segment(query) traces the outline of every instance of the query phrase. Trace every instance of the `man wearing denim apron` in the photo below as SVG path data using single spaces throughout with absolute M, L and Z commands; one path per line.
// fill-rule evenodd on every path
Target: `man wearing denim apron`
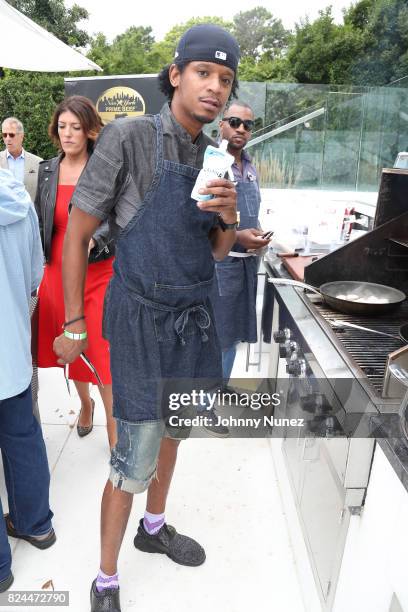
M 91 590 L 91 611 L 120 611 L 117 561 L 134 494 L 148 489 L 147 509 L 134 541 L 136 548 L 148 552 L 164 553 L 177 563 L 196 567 L 205 561 L 205 552 L 193 539 L 181 535 L 164 521 L 165 502 L 176 460 L 178 441 L 164 436 L 164 427 L 158 407 L 161 379 L 220 379 L 222 371 L 220 349 L 208 296 L 213 281 L 214 259 L 223 260 L 235 241 L 237 219 L 235 186 L 224 178 L 207 183 L 202 195 L 214 195 L 213 199 L 199 203 L 190 198 L 209 141 L 202 133 L 202 126 L 215 120 L 236 88 L 236 74 L 239 58 L 239 48 L 234 38 L 220 27 L 207 24 L 192 27 L 180 39 L 172 66 L 165 68 L 159 76 L 161 88 L 169 99 L 159 116 L 121 119 L 105 127 L 76 189 L 64 246 L 63 272 L 66 313 L 65 331 L 55 342 L 54 348 L 62 363 L 71 362 L 86 348 L 86 322 L 83 318 L 83 287 L 86 270 L 86 242 L 102 219 L 109 218 L 118 228 L 114 276 L 107 291 L 104 318 L 104 332 L 110 343 L 114 406 L 118 429 L 118 442 L 111 455 L 111 470 L 102 501 L 101 566 Z
M 216 263 L 216 278 L 211 295 L 217 329 L 222 351 L 223 377 L 226 391 L 234 391 L 227 387 L 236 355 L 236 347 L 239 342 L 257 342 L 256 299 L 258 261 L 256 250 L 267 245 L 269 240 L 262 238 L 263 231 L 259 229 L 258 219 L 260 204 L 260 194 L 256 170 L 244 148 L 251 136 L 254 123 L 253 110 L 246 103 L 232 102 L 220 122 L 220 137 L 228 141 L 228 152 L 236 158 L 232 166 L 237 192 L 237 203 L 240 219 L 236 242 L 228 256 L 222 261 Z

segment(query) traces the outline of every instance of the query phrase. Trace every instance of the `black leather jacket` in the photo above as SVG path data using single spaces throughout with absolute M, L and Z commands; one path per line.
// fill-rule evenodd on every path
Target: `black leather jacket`
M 39 166 L 38 184 L 35 201 L 35 206 L 39 221 L 42 243 L 46 262 L 50 262 L 51 246 L 53 231 L 53 226 L 59 171 L 59 165 L 62 157 L 61 155 L 48 160 L 42 161 Z M 110 228 L 107 220 L 100 224 L 93 236 L 96 245 L 91 251 L 89 257 L 89 264 L 106 259 L 114 255 L 114 235 Z

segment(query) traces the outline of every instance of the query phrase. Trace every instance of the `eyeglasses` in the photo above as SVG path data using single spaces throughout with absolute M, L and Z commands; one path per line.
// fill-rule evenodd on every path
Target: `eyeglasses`
M 253 129 L 254 125 L 254 121 L 252 120 L 242 120 L 241 118 L 237 117 L 225 117 L 221 119 L 223 120 L 221 121 L 227 121 L 231 127 L 235 129 L 238 128 L 242 123 L 246 131 L 250 131 Z
M 2 134 L 3 138 L 6 138 L 8 135 L 10 138 L 14 138 L 16 135 L 16 133 L 12 133 L 4 132 Z

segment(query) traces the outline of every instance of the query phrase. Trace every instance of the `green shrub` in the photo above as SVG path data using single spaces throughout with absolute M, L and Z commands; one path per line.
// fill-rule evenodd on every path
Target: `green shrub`
M 53 74 L 13 72 L 0 80 L 0 123 L 8 116 L 15 116 L 23 122 L 25 131 L 24 149 L 45 159 L 55 156 L 57 151 L 48 136 L 47 130 L 53 112 L 56 106 L 64 98 L 64 81 L 62 76 Z

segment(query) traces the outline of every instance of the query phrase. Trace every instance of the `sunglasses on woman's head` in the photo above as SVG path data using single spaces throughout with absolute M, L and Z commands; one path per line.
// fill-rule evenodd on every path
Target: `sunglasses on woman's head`
M 238 128 L 242 123 L 243 125 L 245 130 L 248 131 L 252 131 L 252 130 L 254 126 L 254 121 L 252 120 L 242 120 L 241 118 L 237 117 L 225 117 L 221 119 L 223 120 L 221 121 L 227 121 L 232 128 L 234 129 Z
M 6 138 L 8 135 L 10 138 L 14 138 L 16 134 L 14 133 L 3 132 L 2 134 L 3 138 Z

